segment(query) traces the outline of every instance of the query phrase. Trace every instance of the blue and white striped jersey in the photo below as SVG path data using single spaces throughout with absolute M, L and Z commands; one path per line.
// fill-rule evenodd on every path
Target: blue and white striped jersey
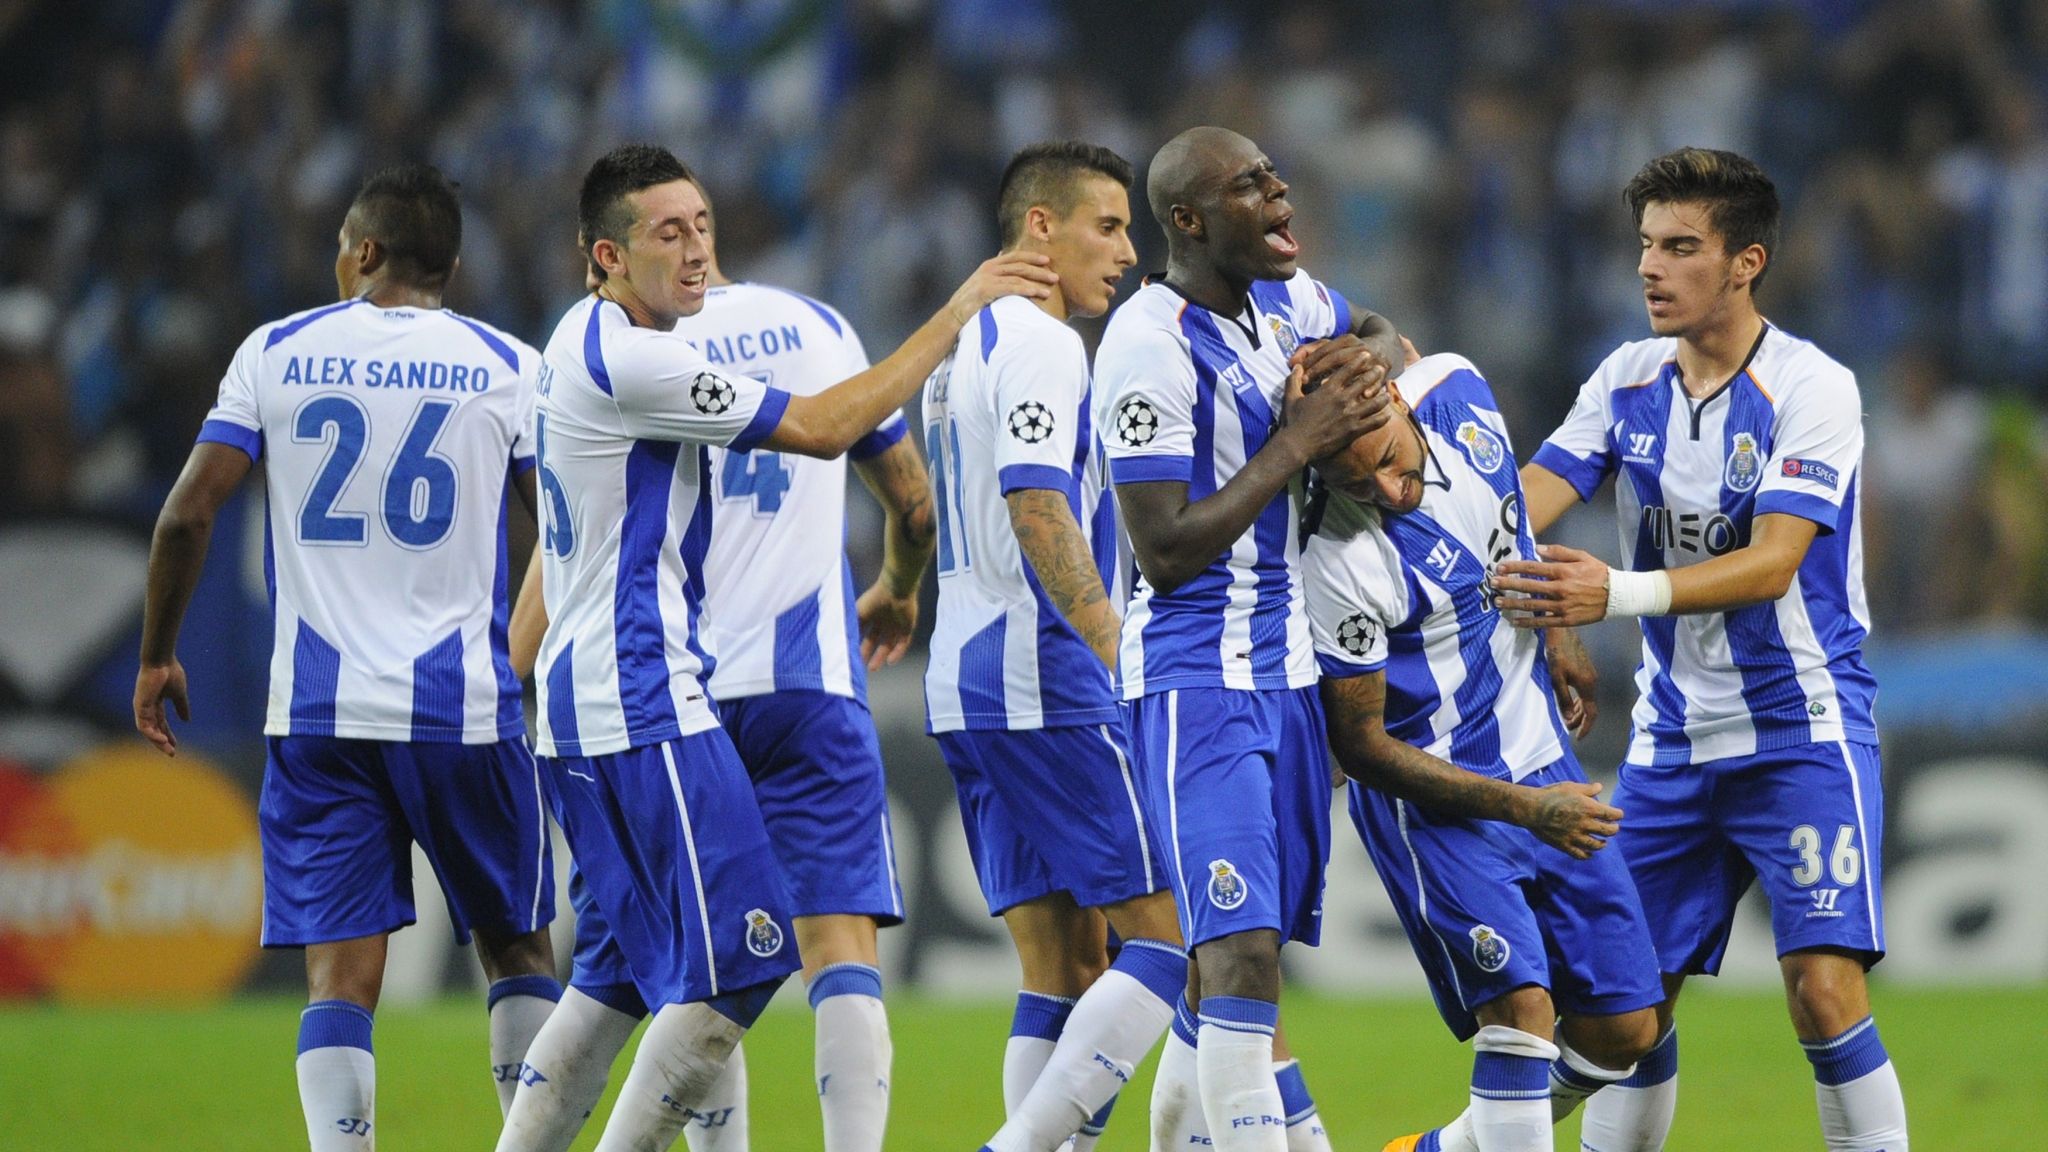
M 1540 633 L 1514 628 L 1497 610 L 1489 581 L 1493 566 L 1507 559 L 1534 559 L 1534 542 L 1525 525 L 1515 457 L 1492 390 L 1465 358 L 1442 353 L 1425 358 L 1406 369 L 1398 384 L 1423 432 L 1427 452 L 1423 501 L 1414 512 L 1394 514 L 1333 492 L 1303 556 L 1309 612 L 1318 661 L 1324 676 L 1348 677 L 1385 669 L 1387 691 L 1384 718 L 1388 733 L 1469 771 L 1516 781 L 1561 759 L 1569 744 L 1555 703 Z
M 594 757 L 710 729 L 717 722 L 700 679 L 711 663 L 699 641 L 705 556 L 711 537 L 708 444 L 748 450 L 772 433 L 788 403 L 788 393 L 713 364 L 688 340 L 674 332 L 635 327 L 621 306 L 592 295 L 571 307 L 544 350 L 535 419 L 544 519 L 543 591 L 549 624 L 537 658 L 540 754 Z
M 1117 540 L 1113 501 L 1105 499 L 1100 449 L 1091 428 L 1090 381 L 1085 350 L 1078 333 L 1020 296 L 993 302 L 963 329 L 952 353 L 925 385 L 924 418 L 938 520 L 938 606 L 926 677 L 929 730 L 1024 729 L 1121 722 L 1115 688 L 1108 670 L 1048 598 L 1011 529 L 1006 496 L 1015 490 L 1040 489 L 1063 492 L 1089 541 L 1106 588 L 1114 588 Z
M 705 570 L 704 639 L 716 662 L 708 683 L 714 699 L 734 699 L 783 690 L 815 690 L 865 700 L 865 672 L 859 657 L 852 576 L 844 553 L 847 459 L 824 460 L 761 449 L 746 451 L 712 448 L 710 473 L 717 500 Z M 795 395 L 814 395 L 870 367 L 858 335 L 838 312 L 809 298 L 766 285 L 739 283 L 711 288 L 702 311 L 679 321 L 675 331 L 695 344 L 710 362 Z M 894 415 L 854 446 L 849 455 L 861 459 L 881 453 L 903 437 L 908 427 L 900 415 Z
M 506 537 L 507 473 L 533 464 L 529 424 L 540 357 L 532 348 L 483 324 L 441 309 L 383 308 L 359 299 L 310 310 L 255 330 L 236 352 L 198 439 L 238 447 L 260 462 L 266 479 L 269 519 L 265 557 L 275 629 L 265 734 L 417 742 L 486 743 L 523 734 L 519 686 L 509 664 Z
M 1327 338 L 1352 328 L 1351 308 L 1344 298 L 1301 271 L 1287 282 L 1254 282 L 1248 306 L 1239 317 L 1220 316 L 1188 301 L 1163 282 L 1149 282 L 1112 315 L 1097 355 L 1097 419 L 1114 483 L 1186 481 L 1190 501 L 1206 498 L 1227 483 L 1265 443 L 1278 417 L 1289 371 L 1286 359 L 1302 341 Z M 1138 579 L 1124 621 L 1120 667 L 1127 699 L 1187 686 L 1255 690 L 1305 687 L 1317 677 L 1298 575 L 1293 494 L 1279 494 L 1227 554 L 1168 595 Z
M 1860 653 L 1870 623 L 1863 587 L 1858 485 L 1863 444 L 1859 391 L 1852 373 L 1809 343 L 1767 325 L 1748 361 L 1727 385 L 1701 401 L 1690 400 L 1679 377 L 1673 337 L 1629 343 L 1610 355 L 1583 387 L 1569 417 L 1533 457 L 1588 499 L 1607 476 L 1618 473 L 1616 499 L 1625 568 L 1642 571 L 1688 566 L 1745 546 L 1756 514 L 1786 513 L 1814 521 L 1820 529 L 1784 598 L 1727 613 L 1642 618 L 1643 650 L 1629 763 L 1691 764 L 1822 741 L 1876 741 L 1872 709 L 1877 686 Z

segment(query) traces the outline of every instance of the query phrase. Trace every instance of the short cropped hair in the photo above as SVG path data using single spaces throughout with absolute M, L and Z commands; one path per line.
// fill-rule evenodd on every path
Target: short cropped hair
M 997 218 L 1001 243 L 1005 248 L 1020 240 L 1029 209 L 1041 205 L 1062 218 L 1072 211 L 1081 198 L 1082 177 L 1099 176 L 1113 180 L 1128 191 L 1135 179 L 1132 164 L 1108 148 L 1079 141 L 1067 140 L 1031 144 L 1017 153 L 1005 169 L 999 187 Z
M 606 153 L 593 164 L 584 178 L 579 195 L 579 240 L 585 256 L 601 281 L 606 274 L 593 255 L 594 244 L 602 238 L 623 245 L 634 218 L 625 198 L 648 188 L 678 180 L 697 181 L 691 169 L 664 147 L 646 144 L 626 144 Z
M 1710 225 L 1722 238 L 1726 252 L 1736 253 L 1753 244 L 1762 246 L 1768 255 L 1765 267 L 1751 283 L 1752 292 L 1761 285 L 1778 242 L 1780 203 L 1773 183 L 1755 162 L 1731 151 L 1686 147 L 1651 160 L 1627 184 L 1623 196 L 1639 228 L 1648 203 L 1699 203 L 1706 207 Z
M 424 288 L 443 288 L 454 271 L 462 240 L 462 217 L 455 186 L 433 165 L 403 164 L 382 169 L 370 176 L 353 199 L 348 214 L 350 234 L 357 240 L 372 239 L 382 246 L 396 276 Z

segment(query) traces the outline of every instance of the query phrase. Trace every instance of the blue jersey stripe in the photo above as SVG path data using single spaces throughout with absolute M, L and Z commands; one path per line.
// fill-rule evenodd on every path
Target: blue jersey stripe
M 230 421 L 218 419 L 209 419 L 204 421 L 194 443 L 219 443 L 241 450 L 255 462 L 262 459 L 263 436 L 260 430 L 248 428 Z
M 612 386 L 603 356 L 601 338 L 601 314 L 605 303 L 601 300 L 595 300 L 591 306 L 585 331 L 583 348 L 587 371 L 593 381 L 603 393 L 609 396 L 613 394 Z
M 508 633 L 510 600 L 509 592 L 508 503 L 501 495 L 493 583 L 493 608 L 488 630 L 493 673 L 498 689 L 497 721 L 501 740 L 516 738 L 525 732 L 521 683 L 511 668 Z
M 517 355 L 505 341 L 479 323 L 466 317 L 451 311 L 444 311 L 444 314 L 460 323 L 471 331 L 516 374 L 519 368 Z
M 466 681 L 463 664 L 464 646 L 459 628 L 415 660 L 413 667 L 412 736 L 415 741 L 453 733 L 459 735 L 463 730 Z
M 361 303 L 361 298 L 356 298 L 319 308 L 273 328 L 266 337 L 264 346 L 266 351 L 318 321 Z
M 822 653 L 818 640 L 820 620 L 820 595 L 814 591 L 777 616 L 774 625 L 773 673 L 776 691 L 819 690 L 823 688 Z
M 614 616 L 619 694 L 625 730 L 635 744 L 672 737 L 678 729 L 666 652 L 666 629 L 659 599 L 659 553 L 664 544 L 669 519 L 668 508 L 680 448 L 676 444 L 636 441 L 628 453 L 625 471 L 626 505 L 622 519 L 615 585 Z
M 1675 616 L 1640 617 L 1640 625 L 1647 647 L 1661 665 L 1647 694 L 1656 716 L 1651 728 L 1660 745 L 1659 762 L 1687 763 L 1690 755 L 1690 740 L 1684 732 L 1686 705 L 1671 676 L 1677 624 Z M 1648 386 L 1615 393 L 1611 401 L 1617 410 L 1618 424 L 1609 440 L 1624 443 L 1631 432 L 1652 434 L 1661 442 L 1667 436 L 1676 362 L 1665 363 L 1657 380 Z M 1624 481 L 1633 485 L 1640 507 L 1647 508 L 1664 504 L 1659 465 L 1630 464 L 1623 469 Z M 1664 569 L 1663 556 L 1648 525 L 1638 522 L 1631 571 L 1651 571 Z M 1662 748 L 1672 749 L 1668 762 Z
M 1811 742 L 1811 724 L 1804 715 L 1805 691 L 1798 681 L 1796 664 L 1786 646 L 1777 616 L 1777 602 L 1771 601 L 1725 613 L 1724 622 L 1730 653 L 1739 674 L 1744 703 L 1753 718 L 1774 717 L 1797 731 L 1793 743 Z M 1733 459 L 1737 434 L 1747 434 L 1755 439 L 1753 463 L 1759 477 L 1764 462 L 1772 456 L 1774 412 L 1771 404 L 1745 374 L 1729 383 L 1723 433 L 1723 459 Z M 1748 546 L 1756 479 L 1745 490 L 1728 484 L 1730 469 L 1724 465 L 1718 503 L 1721 512 L 1737 525 L 1736 547 Z
M 683 587 L 687 620 L 686 647 L 699 660 L 699 682 L 708 682 L 715 670 L 716 658 L 701 645 L 699 624 L 705 595 L 704 567 L 712 535 L 714 508 L 709 448 L 701 445 L 696 450 L 697 487 L 695 503 L 680 545 L 680 554 L 684 569 Z
M 844 632 L 847 645 L 850 684 L 855 699 L 865 704 L 867 700 L 867 679 L 865 663 L 861 657 L 860 629 L 857 612 L 857 596 L 850 567 L 842 558 L 840 565 L 840 576 L 843 592 L 842 597 L 844 608 Z
M 1828 670 L 1834 681 L 1840 712 L 1839 718 L 1850 739 L 1876 740 L 1873 713 L 1877 685 L 1874 677 L 1862 658 L 1861 646 L 1868 632 L 1853 614 L 1848 598 L 1848 568 L 1860 473 L 1850 473 L 1843 497 L 1840 526 L 1834 533 L 1816 537 L 1799 569 L 1799 583 L 1808 616 L 1822 650 L 1830 654 Z
M 546 694 L 549 727 L 559 756 L 580 756 L 580 739 L 576 708 L 574 660 L 574 642 L 566 643 L 546 674 L 548 690 Z
M 981 359 L 985 364 L 989 361 L 998 343 L 999 331 L 993 312 L 992 306 L 986 306 L 979 314 L 979 346 Z
M 1464 769 L 1506 777 L 1507 767 L 1502 760 L 1498 717 L 1494 706 L 1504 682 L 1492 652 L 1491 641 L 1500 619 L 1485 603 L 1485 570 L 1483 562 L 1457 541 L 1456 536 L 1420 510 L 1383 518 L 1383 529 L 1400 553 L 1407 569 L 1432 571 L 1450 596 L 1457 623 L 1457 642 L 1464 673 L 1453 694 L 1460 720 L 1452 735 L 1449 759 Z M 1451 557 L 1449 565 L 1431 564 L 1432 555 Z
M 295 736 L 334 736 L 340 660 L 339 651 L 317 633 L 305 620 L 299 619 L 293 653 L 293 687 L 290 705 L 290 733 Z
M 1005 659 L 1007 615 L 999 615 L 988 625 L 969 638 L 960 651 L 959 692 L 963 716 L 971 718 L 992 718 L 1006 722 Z

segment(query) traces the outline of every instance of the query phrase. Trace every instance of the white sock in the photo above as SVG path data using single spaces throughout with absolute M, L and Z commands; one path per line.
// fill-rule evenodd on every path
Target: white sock
M 1227 1152 L 1285 1152 L 1287 1145 L 1285 1117 L 1272 1061 L 1272 1040 L 1278 1017 L 1278 1004 L 1246 997 L 1206 996 L 1201 1000 L 1197 1066 L 1202 1105 L 1214 1146 Z
M 1072 1152 L 1093 1152 L 1105 1130 L 1116 1099 L 1112 1099 L 1096 1112 L 1074 1137 L 1070 1145 Z
M 694 1114 L 684 1131 L 688 1149 L 692 1152 L 747 1152 L 749 1144 L 747 1099 L 748 1079 L 743 1043 L 734 1047 L 718 1077 L 704 1094 L 701 1102 L 692 1108 Z
M 518 1081 L 518 1089 L 496 1147 L 499 1152 L 566 1152 L 601 1097 L 613 1064 L 642 1016 L 600 1001 L 573 986 L 568 988 L 528 1047 Z M 619 1002 L 637 1009 L 637 999 Z
M 1550 1110 L 1549 1067 L 1559 1057 L 1557 1046 L 1529 1033 L 1505 1026 L 1491 1025 L 1481 1027 L 1473 1042 L 1475 1051 L 1469 1117 L 1471 1131 L 1480 1152 L 1550 1152 L 1553 1147 Z
M 870 965 L 848 963 L 821 968 L 807 990 L 815 1015 L 814 1070 L 822 1115 L 825 1152 L 881 1152 L 888 1114 L 894 1048 L 881 993 L 880 973 Z
M 1212 1145 L 1202 1107 L 1198 1078 L 1197 1039 L 1198 1023 L 1184 996 L 1176 1003 L 1176 1015 L 1163 1046 L 1150 1099 L 1151 1152 L 1184 1152 Z
M 1906 1152 L 1908 1142 L 1905 1106 L 1896 1072 L 1883 1046 L 1872 1018 L 1867 1017 L 1839 1035 L 1823 1041 L 1801 1044 L 1815 1071 L 1817 1104 L 1827 1152 Z
M 375 1146 L 374 1128 L 375 1066 L 371 1045 L 373 1015 L 366 1009 L 347 1001 L 329 1000 L 312 1003 L 302 1012 L 296 1064 L 297 1079 L 312 1152 L 371 1152 Z
M 1298 1060 L 1275 1061 L 1274 1069 L 1287 1123 L 1288 1152 L 1332 1152 L 1330 1141 L 1315 1104 L 1309 1093 Z
M 1076 1003 L 1076 999 L 1020 990 L 1013 1015 L 1012 1033 L 1006 1045 L 1003 1066 L 1003 1092 L 1006 1118 L 1015 1114 L 1055 1050 L 1057 1040 Z
M 1479 1146 L 1472 1128 L 1472 1110 L 1468 1101 L 1468 1107 L 1448 1124 L 1438 1130 L 1439 1152 L 1479 1152 Z
M 1678 1087 L 1678 1044 L 1674 1028 L 1666 1032 L 1655 1047 L 1639 1061 L 1633 1075 L 1600 1091 L 1587 1100 L 1581 1124 L 1581 1146 L 1599 1152 L 1661 1152 L 1669 1132 L 1675 1111 Z
M 703 1002 L 665 1005 L 659 1010 L 643 1036 L 596 1152 L 666 1152 L 679 1136 L 721 1074 L 726 1061 L 745 1031 L 739 1024 Z
M 562 996 L 562 985 L 552 977 L 543 975 L 523 975 L 504 978 L 493 983 L 488 992 L 489 1044 L 494 1084 L 500 1101 L 501 1116 L 509 1112 L 518 1084 L 525 1055 L 532 1041 Z
M 1050 1057 L 1027 1094 L 986 1146 L 994 1152 L 1049 1152 L 1070 1139 L 1129 1082 L 1130 1075 L 1173 1020 L 1172 999 L 1186 983 L 1187 959 L 1182 949 L 1156 940 L 1125 940 L 1113 965 L 1097 978 L 1073 1008 Z
M 1619 1070 L 1606 1069 L 1594 1063 L 1565 1044 L 1560 1036 L 1557 1046 L 1560 1051 L 1560 1058 L 1552 1063 L 1549 1070 L 1552 1124 L 1556 1124 L 1570 1115 L 1588 1097 L 1608 1086 L 1625 1080 L 1635 1073 L 1635 1065 Z

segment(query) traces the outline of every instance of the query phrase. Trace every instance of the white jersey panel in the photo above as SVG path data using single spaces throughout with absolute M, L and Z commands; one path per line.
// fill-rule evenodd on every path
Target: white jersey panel
M 260 462 L 268 489 L 268 547 L 275 633 L 265 731 L 271 736 L 320 736 L 398 741 L 482 743 L 521 735 L 518 681 L 511 674 L 505 630 L 508 611 L 505 524 L 508 474 L 534 463 L 529 424 L 540 357 L 532 348 L 488 326 L 442 309 L 386 308 L 356 299 L 295 315 L 252 332 L 232 360 L 198 440 L 236 446 Z

